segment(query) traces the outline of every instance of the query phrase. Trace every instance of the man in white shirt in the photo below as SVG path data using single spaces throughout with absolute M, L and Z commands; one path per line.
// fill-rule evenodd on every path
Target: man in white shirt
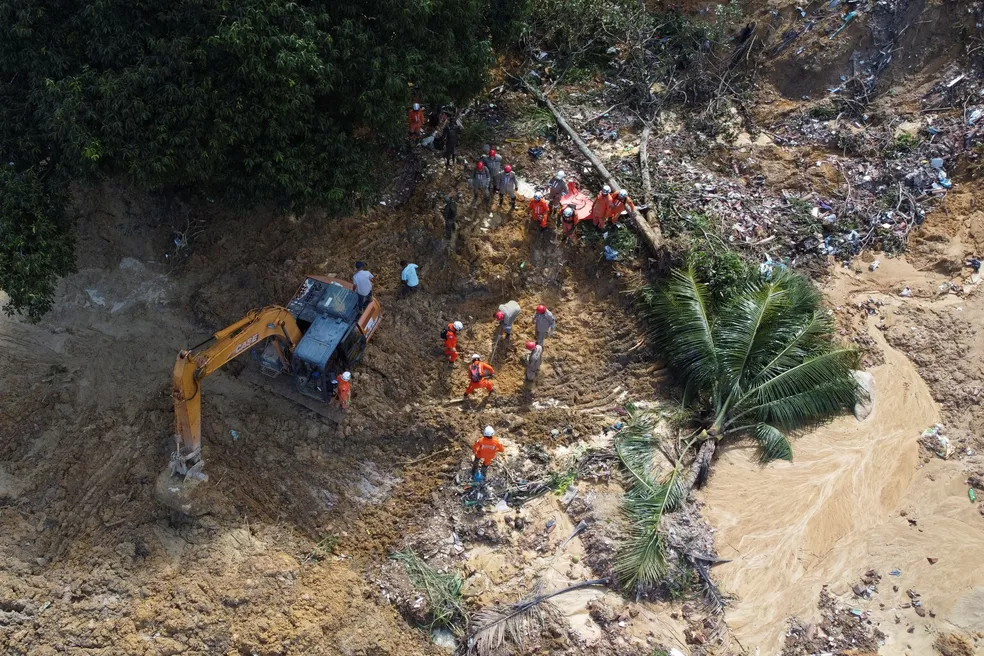
M 359 304 L 358 308 L 360 312 L 367 306 L 372 296 L 372 286 L 373 274 L 366 269 L 366 263 L 359 261 L 355 264 L 356 270 L 352 280 L 359 298 Z
M 407 294 L 418 291 L 419 281 L 417 271 L 418 265 L 402 260 L 400 264 L 402 272 L 401 274 L 402 286 L 399 297 L 404 298 Z

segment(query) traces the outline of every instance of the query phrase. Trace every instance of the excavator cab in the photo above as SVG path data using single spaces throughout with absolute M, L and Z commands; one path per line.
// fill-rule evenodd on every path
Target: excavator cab
M 372 331 L 378 322 L 379 304 L 373 298 L 363 310 L 359 311 L 359 297 L 348 283 L 326 278 L 308 278 L 288 305 L 304 335 L 292 354 L 291 364 L 297 390 L 306 395 L 324 402 L 330 401 L 335 393 L 337 376 L 354 365 L 361 357 Z

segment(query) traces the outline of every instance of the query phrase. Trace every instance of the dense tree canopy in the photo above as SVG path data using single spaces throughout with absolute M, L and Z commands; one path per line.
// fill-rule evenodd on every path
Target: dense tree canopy
M 217 191 L 240 202 L 274 201 L 284 206 L 312 203 L 347 205 L 370 194 L 380 151 L 404 135 L 407 105 L 415 98 L 431 102 L 462 101 L 482 89 L 491 59 L 491 39 L 509 34 L 523 4 L 514 0 L 191 0 L 98 0 L 86 3 L 63 0 L 0 0 L 0 153 L 16 172 L 43 167 L 48 188 L 67 180 L 125 174 L 144 186 L 178 185 Z M 6 289 L 19 262 L 0 262 L 0 289 Z M 50 282 L 61 270 L 35 272 Z

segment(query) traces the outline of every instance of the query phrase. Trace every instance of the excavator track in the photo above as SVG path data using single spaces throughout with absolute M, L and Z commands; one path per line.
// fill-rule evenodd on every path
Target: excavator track
M 237 375 L 237 379 L 267 392 L 271 392 L 288 400 L 296 405 L 313 412 L 336 425 L 342 423 L 343 413 L 336 405 L 324 403 L 303 394 L 296 390 L 290 377 L 286 375 L 281 375 L 275 378 L 263 375 L 252 361 Z

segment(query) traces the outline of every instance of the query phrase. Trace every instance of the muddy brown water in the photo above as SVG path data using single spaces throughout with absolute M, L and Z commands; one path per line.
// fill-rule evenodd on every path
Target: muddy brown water
M 724 449 L 705 493 L 705 516 L 718 530 L 716 542 L 720 556 L 733 561 L 714 568 L 722 589 L 738 597 L 727 614 L 729 626 L 744 646 L 763 654 L 779 653 L 789 616 L 818 621 L 817 599 L 824 584 L 851 608 L 872 611 L 871 619 L 887 636 L 880 655 L 931 654 L 936 631 L 957 630 L 972 634 L 984 630 L 984 568 L 980 567 L 984 544 L 984 527 L 974 504 L 968 503 L 963 463 L 936 459 L 921 462 L 917 440 L 924 429 L 940 421 L 940 410 L 911 360 L 888 344 L 870 318 L 871 332 L 886 361 L 874 369 L 876 400 L 873 413 L 863 422 L 845 416 L 794 441 L 794 462 L 760 465 L 756 450 L 741 445 Z M 853 599 L 851 587 L 871 567 L 883 577 L 872 600 Z M 913 608 L 903 608 L 910 588 L 921 594 L 922 606 L 936 617 L 918 617 Z M 933 629 L 906 633 L 911 625 Z

